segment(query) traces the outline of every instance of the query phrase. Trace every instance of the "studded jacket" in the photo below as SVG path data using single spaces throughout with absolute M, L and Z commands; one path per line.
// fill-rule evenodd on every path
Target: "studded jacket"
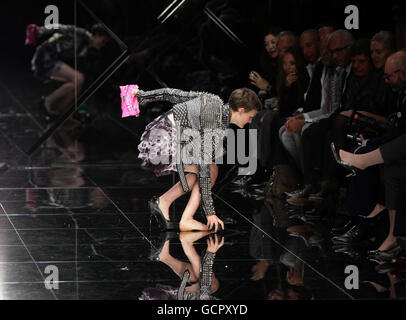
M 75 26 L 71 25 L 58 25 L 58 28 L 52 29 L 48 29 L 44 27 L 39 27 L 39 32 L 37 37 L 41 39 L 49 37 L 46 41 L 49 42 L 54 43 L 57 51 L 61 58 L 73 59 L 75 54 L 75 48 L 78 56 L 83 56 L 86 54 L 89 47 L 91 43 L 92 35 L 90 32 L 85 29 L 76 27 L 76 48 L 75 45 Z
M 211 186 L 210 165 L 214 160 L 223 154 L 218 152 L 222 147 L 223 140 L 230 122 L 231 112 L 228 104 L 224 104 L 221 98 L 213 94 L 201 92 L 187 92 L 176 89 L 163 88 L 158 90 L 146 91 L 140 90 L 137 94 L 140 105 L 155 101 L 168 101 L 175 104 L 169 112 L 173 114 L 176 125 L 178 141 L 176 166 L 184 192 L 190 191 L 185 175 L 184 166 L 184 155 L 188 160 L 187 164 L 196 164 L 198 169 L 198 178 L 202 207 L 205 214 L 210 215 L 216 214 L 211 193 Z M 193 132 L 198 134 L 198 139 L 193 139 L 189 136 L 187 141 L 182 133 L 187 129 L 192 129 Z M 198 158 L 190 155 L 196 150 L 200 150 Z M 205 150 L 213 151 L 209 154 Z

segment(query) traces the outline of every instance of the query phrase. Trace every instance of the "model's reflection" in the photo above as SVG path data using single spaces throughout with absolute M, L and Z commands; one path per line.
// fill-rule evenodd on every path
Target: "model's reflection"
M 207 247 L 201 257 L 196 251 L 193 244 L 211 233 L 206 231 L 204 232 L 180 232 L 179 237 L 184 253 L 190 262 L 185 262 L 173 257 L 170 253 L 170 238 L 174 237 L 175 233 L 167 232 L 163 241 L 163 246 L 152 253 L 150 258 L 155 261 L 159 261 L 170 267 L 181 280 L 180 286 L 177 288 L 169 286 L 159 285 L 152 288 L 145 288 L 139 300 L 210 300 L 217 299 L 212 295 L 219 290 L 219 281 L 213 272 L 213 265 L 216 253 L 224 244 L 224 239 L 222 236 L 220 242 L 218 234 L 211 235 L 206 241 Z
M 105 46 L 109 39 L 109 35 L 101 25 L 95 23 L 90 32 L 85 29 L 67 25 L 59 25 L 55 28 L 50 29 L 33 25 L 27 26 L 27 32 L 26 45 L 33 45 L 41 42 L 37 47 L 33 58 L 31 62 L 34 75 L 43 82 L 47 82 L 50 80 L 55 80 L 64 82 L 64 84 L 45 97 L 41 97 L 40 113 L 46 121 L 52 121 L 61 114 L 67 110 L 76 95 L 78 95 L 83 87 L 85 80 L 85 75 L 79 71 L 71 67 L 67 61 L 75 63 L 75 59 L 87 56 L 91 48 L 98 50 Z

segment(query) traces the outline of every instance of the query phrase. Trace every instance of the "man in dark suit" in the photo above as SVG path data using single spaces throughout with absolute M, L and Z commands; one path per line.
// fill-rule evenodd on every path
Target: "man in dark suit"
M 321 146 L 328 144 L 323 139 L 335 139 L 332 135 L 327 133 L 339 119 L 337 112 L 341 108 L 343 97 L 345 97 L 349 89 L 348 83 L 351 78 L 351 70 L 350 49 L 354 42 L 352 35 L 347 30 L 338 30 L 329 35 L 327 42 L 328 54 L 326 61 L 330 62 L 334 66 L 330 67 L 325 66 L 321 78 L 323 85 L 321 96 L 321 105 L 319 109 L 289 118 L 285 125 L 286 128 L 285 139 L 287 134 L 297 133 L 301 132 L 302 146 L 303 165 L 305 180 L 305 189 L 309 190 L 310 186 L 320 179 L 321 169 L 322 166 L 326 167 L 327 177 L 332 169 L 325 165 L 334 161 L 334 159 L 323 160 L 323 156 L 327 154 L 327 150 Z M 297 204 L 300 205 L 308 201 L 307 197 L 310 193 L 304 189 L 305 192 L 300 192 L 287 201 L 293 205 Z M 335 163 L 331 164 L 335 167 Z

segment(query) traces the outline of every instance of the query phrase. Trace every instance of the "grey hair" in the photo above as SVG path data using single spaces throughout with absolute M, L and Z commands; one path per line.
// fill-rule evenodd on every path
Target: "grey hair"
M 347 45 L 349 45 L 351 48 L 355 42 L 355 40 L 352 34 L 348 31 L 343 29 L 339 29 L 329 34 L 328 39 L 328 43 L 334 37 L 339 36 L 343 36 L 346 41 Z
M 388 31 L 381 30 L 372 37 L 371 42 L 373 41 L 381 43 L 391 52 L 395 52 L 395 39 L 392 33 Z
M 304 31 L 303 31 L 300 37 L 304 36 L 306 34 L 310 34 L 308 33 L 315 35 L 315 36 L 318 41 L 320 40 L 319 35 L 319 34 L 318 30 L 314 29 L 308 29 Z
M 295 47 L 296 46 L 298 45 L 298 38 L 296 34 L 291 31 L 287 30 L 284 31 L 282 31 L 277 35 L 276 40 L 277 43 L 279 41 L 281 37 L 285 36 L 289 36 L 293 39 Z

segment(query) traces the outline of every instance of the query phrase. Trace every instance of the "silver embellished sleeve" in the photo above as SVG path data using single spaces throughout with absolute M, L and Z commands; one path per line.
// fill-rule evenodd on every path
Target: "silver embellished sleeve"
M 203 93 L 192 91 L 188 92 L 177 89 L 165 88 L 161 88 L 163 89 L 159 89 L 148 91 L 144 91 L 140 90 L 137 94 L 138 99 L 140 104 L 145 104 L 150 102 L 159 101 L 168 101 L 172 103 L 176 104 L 188 101 L 197 97 Z
M 216 214 L 213 201 L 211 190 L 211 182 L 210 169 L 210 165 L 200 164 L 198 166 L 198 179 L 202 205 L 203 210 L 206 216 L 210 215 L 214 215 Z
M 200 191 L 201 195 L 202 207 L 206 216 L 216 214 L 213 201 L 211 189 L 211 185 L 210 164 L 213 159 L 213 151 L 216 150 L 218 144 L 222 142 L 222 138 L 219 138 L 213 143 L 211 135 L 205 136 L 203 133 L 201 140 L 201 163 L 198 167 L 198 175 Z M 207 130 L 214 134 L 217 131 L 221 131 L 222 127 L 222 114 L 223 102 L 220 97 L 212 94 L 205 93 L 201 98 L 200 127 L 202 131 Z M 209 154 L 206 154 L 207 150 Z
M 207 252 L 207 250 L 201 262 L 200 285 L 200 300 L 210 300 L 211 294 L 212 280 L 213 268 L 214 260 L 216 255 L 215 253 Z

